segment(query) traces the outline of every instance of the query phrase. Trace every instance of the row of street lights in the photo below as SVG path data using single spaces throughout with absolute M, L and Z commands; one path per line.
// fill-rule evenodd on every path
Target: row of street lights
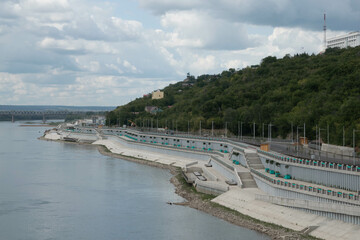
M 321 132 L 326 130 L 327 139 L 327 143 L 330 143 L 329 125 L 327 125 L 327 128 L 321 128 L 316 125 L 316 145 L 319 151 L 321 151 Z M 306 137 L 306 125 L 305 122 L 303 126 L 296 126 L 296 139 L 297 145 L 296 149 L 298 155 L 299 149 L 299 130 L 303 130 L 304 142 Z M 262 123 L 262 138 L 264 138 L 264 130 L 266 125 L 268 128 L 268 141 L 271 142 L 272 136 L 271 137 L 272 131 L 272 127 L 275 126 L 271 123 L 267 124 Z M 238 139 L 243 140 L 243 126 L 244 122 L 238 120 Z M 356 153 L 356 143 L 355 145 L 356 132 L 360 132 L 360 130 L 353 129 L 353 146 L 354 152 L 353 156 L 355 161 Z M 147 125 L 153 129 L 153 119 L 149 120 L 150 119 L 143 119 L 142 123 L 143 129 Z M 256 138 L 256 122 L 249 123 L 253 126 L 252 132 L 254 141 Z M 227 138 L 228 136 L 228 122 L 225 122 L 225 128 L 224 137 Z M 175 128 L 175 132 L 178 132 L 177 124 L 177 120 L 175 120 L 175 125 L 173 119 L 172 123 L 172 127 Z M 199 124 L 199 135 L 202 135 L 202 122 L 200 119 Z M 214 121 L 212 121 L 211 126 L 211 136 L 214 136 Z M 291 121 L 291 135 L 292 143 L 294 138 L 293 129 L 294 127 Z M 343 126 L 343 146 L 345 146 L 345 130 Z M 190 135 L 190 120 L 187 125 L 188 129 L 187 134 Z M 159 121 L 157 118 L 156 123 L 156 129 L 159 130 Z M 165 128 L 169 127 L 168 126 L 168 120 L 165 120 Z

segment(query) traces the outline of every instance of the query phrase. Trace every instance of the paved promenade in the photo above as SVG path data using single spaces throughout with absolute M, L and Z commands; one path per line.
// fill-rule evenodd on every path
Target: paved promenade
M 241 213 L 247 215 L 265 222 L 273 223 L 284 227 L 299 231 L 311 226 L 320 226 L 309 234 L 318 238 L 336 240 L 343 239 L 358 239 L 360 232 L 360 226 L 346 223 L 341 221 L 334 220 L 324 217 L 298 210 L 280 206 L 254 199 L 256 194 L 260 194 L 265 195 L 265 193 L 258 189 L 253 188 L 241 189 L 233 186 L 229 191 L 215 198 L 213 201 L 221 205 L 228 207 Z
M 272 203 L 256 200 L 255 195 L 267 195 L 258 188 L 241 188 L 237 186 L 231 186 L 230 190 L 220 195 L 211 201 L 235 210 L 243 214 L 247 215 L 265 222 L 273 223 L 297 231 L 301 231 L 310 227 L 312 231 L 308 234 L 323 239 L 358 239 L 360 235 L 360 225 L 356 225 L 335 220 L 298 210 L 273 204 Z M 140 150 L 129 147 L 129 140 L 126 145 L 120 143 L 126 139 L 118 141 L 111 139 L 102 139 L 98 134 L 97 139 L 93 144 L 106 146 L 112 153 L 120 154 L 126 156 L 138 158 L 154 162 L 180 167 L 184 167 L 188 164 L 195 163 L 199 159 L 194 159 L 176 156 L 176 151 L 168 151 L 169 154 Z M 49 131 L 45 136 L 46 139 L 53 140 L 60 140 L 62 136 L 68 136 L 68 132 L 54 131 Z M 212 168 L 210 172 L 215 179 L 226 178 L 219 172 Z M 237 172 L 248 172 L 248 169 L 238 165 L 233 165 Z M 87 136 L 92 139 L 95 134 L 83 134 L 83 140 Z M 311 226 L 318 226 L 312 230 Z M 197 166 L 205 164 L 200 162 Z M 223 161 L 229 161 L 228 159 Z

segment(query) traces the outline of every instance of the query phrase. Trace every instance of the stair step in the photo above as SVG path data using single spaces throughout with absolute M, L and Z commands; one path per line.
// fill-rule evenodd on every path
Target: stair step
M 256 169 L 265 169 L 265 167 L 261 164 L 250 164 L 250 167 Z
M 250 182 L 252 183 L 243 183 L 243 188 L 257 188 L 257 186 L 255 182 Z

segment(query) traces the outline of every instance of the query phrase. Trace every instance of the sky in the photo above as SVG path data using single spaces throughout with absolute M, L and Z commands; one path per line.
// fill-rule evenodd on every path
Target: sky
M 248 66 L 260 63 L 263 58 L 270 56 L 281 58 L 287 54 L 293 55 L 299 53 L 317 54 L 323 50 L 323 13 L 327 13 L 327 37 L 334 37 L 348 32 L 360 30 L 360 0 L 181 0 L 0 0 L 0 105 L 40 105 L 119 106 L 153 91 L 184 79 L 187 73 L 196 76 L 204 74 L 217 74 L 230 68 L 241 69 Z

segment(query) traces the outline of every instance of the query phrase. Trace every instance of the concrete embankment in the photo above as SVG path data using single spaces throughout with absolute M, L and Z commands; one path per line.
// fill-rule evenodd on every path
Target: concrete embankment
M 349 224 L 339 221 L 330 219 L 294 209 L 262 201 L 256 199 L 256 195 L 265 195 L 265 193 L 256 188 L 248 188 L 242 189 L 237 186 L 230 186 L 228 191 L 219 195 L 211 201 L 212 198 L 206 197 L 186 188 L 184 184 L 178 177 L 174 177 L 172 181 L 176 187 L 176 192 L 189 201 L 189 206 L 203 211 L 237 225 L 256 230 L 267 234 L 274 239 L 298 239 L 307 238 L 301 233 L 306 233 L 314 237 L 329 239 L 356 239 L 360 233 L 360 226 Z M 177 167 L 187 167 L 185 166 L 199 167 L 199 163 L 193 164 L 200 159 L 195 159 L 176 156 L 176 151 L 167 151 L 169 154 L 148 151 L 148 146 L 146 151 L 132 148 L 130 142 L 123 144 L 119 141 L 115 141 L 112 139 L 99 139 L 92 144 L 100 145 L 99 149 L 103 154 L 137 162 L 153 166 L 171 169 L 174 174 L 178 174 Z M 216 168 L 209 168 L 202 173 L 207 173 L 212 176 L 208 179 L 215 180 L 223 178 L 222 181 L 230 177 L 222 175 L 222 171 L 218 172 L 212 172 Z M 64 135 L 60 132 L 53 132 L 49 131 L 43 138 L 50 140 L 61 140 Z M 234 172 L 242 172 L 240 168 Z

